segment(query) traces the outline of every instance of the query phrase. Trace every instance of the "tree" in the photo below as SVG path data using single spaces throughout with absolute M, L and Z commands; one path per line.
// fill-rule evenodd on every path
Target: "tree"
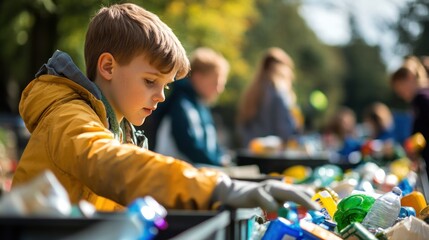
M 386 68 L 380 56 L 380 50 L 378 46 L 369 46 L 361 39 L 355 39 L 347 45 L 342 48 L 347 68 L 347 73 L 344 79 L 345 97 L 344 104 L 354 110 L 359 118 L 360 119 L 365 108 L 375 101 L 381 101 L 386 103 L 389 99 L 390 95 L 389 96 L 390 89 L 388 84 Z
M 386 67 L 380 55 L 380 46 L 369 46 L 362 37 L 355 20 L 355 17 L 352 13 L 349 17 L 349 22 L 351 29 L 351 41 L 346 45 L 342 49 L 347 68 L 346 74 L 344 78 L 345 98 L 343 104 L 349 107 L 355 111 L 359 121 L 366 107 L 375 102 L 380 101 L 386 103 L 392 95 L 388 94 L 391 92 L 388 84 Z
M 429 55 L 429 45 L 427 44 L 429 40 L 429 19 L 428 15 L 429 7 L 429 2 L 425 0 L 415 0 L 413 1 L 408 1 L 406 5 L 401 9 L 400 20 L 397 24 L 393 26 L 398 32 L 398 41 L 401 47 L 397 49 L 399 54 L 403 56 L 412 54 L 417 56 L 424 55 Z
M 47 60 L 57 48 L 69 52 L 80 67 L 83 67 L 83 45 L 84 33 L 90 16 L 99 6 L 100 2 L 95 0 L 88 1 L 78 4 L 71 0 L 59 0 L 55 2 L 48 0 L 42 0 L 40 1 L 2 1 L 0 4 L 0 26 L 2 30 L 0 33 L 0 71 L 4 74 L 0 82 L 1 96 L 0 112 L 5 112 L 17 114 L 18 110 L 18 103 L 21 90 L 29 81 L 33 79 L 35 74 L 38 70 Z

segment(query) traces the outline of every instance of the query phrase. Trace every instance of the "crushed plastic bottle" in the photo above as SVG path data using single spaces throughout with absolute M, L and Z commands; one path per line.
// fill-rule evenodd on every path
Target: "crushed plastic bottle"
M 70 202 L 69 197 L 66 191 L 51 171 L 46 170 L 31 181 L 27 183 L 12 189 L 11 191 L 3 195 L 0 201 L 0 215 L 30 216 L 28 215 L 42 216 L 65 217 L 70 215 L 72 211 L 72 206 Z
M 399 187 L 394 187 L 391 191 L 384 194 L 381 197 L 377 198 L 375 202 L 366 216 L 362 222 L 362 225 L 366 227 L 371 233 L 377 232 L 379 228 L 386 229 L 392 226 L 395 222 L 398 217 L 400 211 L 401 205 L 401 201 L 400 203 L 402 193 Z

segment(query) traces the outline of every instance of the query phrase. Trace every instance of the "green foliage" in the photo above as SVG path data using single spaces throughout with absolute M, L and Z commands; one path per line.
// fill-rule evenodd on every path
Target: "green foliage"
M 378 46 L 369 46 L 361 39 L 356 39 L 343 48 L 343 52 L 346 63 L 348 67 L 344 85 L 346 94 L 344 104 L 353 109 L 356 113 L 359 120 L 365 108 L 377 100 L 386 103 L 389 99 L 391 90 L 387 78 L 387 72 L 384 64 L 380 56 L 380 50 Z
M 425 0 L 416 0 L 412 1 L 408 1 L 406 5 L 401 9 L 400 20 L 394 27 L 398 34 L 398 39 L 400 44 L 400 48 L 397 48 L 398 53 L 402 55 L 408 55 L 413 54 L 418 56 L 421 55 L 429 55 L 429 48 L 428 44 L 429 38 L 429 19 L 428 15 L 429 7 L 429 2 Z
M 253 0 L 238 0 L 232 1 L 210 0 L 203 1 L 181 0 L 175 0 L 166 5 L 164 12 L 160 16 L 176 33 L 188 51 L 191 51 L 196 48 L 202 46 L 210 47 L 222 53 L 228 60 L 231 66 L 231 70 L 230 75 L 232 79 L 235 76 L 243 77 L 248 73 L 247 64 L 242 55 L 243 36 L 248 26 L 248 22 L 255 17 L 256 11 L 254 7 Z
M 317 127 L 333 114 L 338 106 L 345 103 L 358 109 L 371 99 L 385 99 L 388 94 L 380 90 L 385 88 L 384 81 L 384 67 L 378 55 L 379 48 L 367 46 L 364 42 L 354 42 L 342 49 L 325 45 L 312 32 L 298 13 L 301 1 L 255 0 L 134 0 L 133 2 L 156 14 L 171 27 L 183 44 L 188 53 L 200 46 L 210 47 L 222 53 L 231 64 L 231 70 L 226 90 L 219 100 L 218 107 L 227 126 L 233 127 L 236 109 L 239 96 L 252 78 L 261 55 L 267 48 L 274 46 L 280 47 L 290 54 L 296 65 L 296 76 L 295 87 L 299 102 L 310 127 Z M 84 69 L 83 47 L 86 29 L 90 19 L 100 7 L 125 1 L 108 0 L 104 1 L 90 0 L 77 2 L 70 0 L 21 0 L 21 1 L 0 1 L 0 71 L 5 74 L 0 83 L 0 90 L 4 92 L 10 82 L 17 82 L 21 89 L 31 80 L 38 69 L 51 55 L 55 49 L 60 49 L 69 53 L 80 68 Z M 322 111 L 313 108 L 310 103 L 310 94 L 315 90 L 319 90 L 327 96 L 328 108 Z M 2 103 L 10 101 L 11 109 L 16 109 L 18 101 L 11 102 L 13 95 L 8 95 Z M 6 107 L 0 104 L 0 111 L 6 111 Z M 15 93 L 16 100 L 20 93 Z M 410 16 L 415 13 L 410 10 Z

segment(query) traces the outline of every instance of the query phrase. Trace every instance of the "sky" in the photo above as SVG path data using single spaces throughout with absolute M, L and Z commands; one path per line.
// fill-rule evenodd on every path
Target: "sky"
M 379 44 L 382 50 L 381 54 L 389 70 L 391 71 L 399 66 L 401 62 L 402 56 L 398 56 L 394 51 L 396 39 L 396 35 L 391 31 L 382 27 L 386 23 L 393 23 L 398 21 L 399 17 L 399 8 L 409 0 L 304 0 L 300 12 L 309 26 L 324 43 L 331 45 L 345 45 L 350 39 L 350 28 L 348 22 L 348 17 L 350 13 L 355 14 L 358 28 L 361 33 L 368 44 L 373 45 Z

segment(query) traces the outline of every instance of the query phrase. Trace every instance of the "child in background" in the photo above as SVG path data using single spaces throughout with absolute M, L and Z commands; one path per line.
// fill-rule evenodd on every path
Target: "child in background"
M 220 146 L 217 137 L 217 133 L 212 115 L 210 111 L 210 106 L 215 103 L 218 97 L 224 90 L 229 70 L 229 65 L 226 59 L 220 54 L 209 48 L 202 47 L 195 50 L 191 55 L 190 61 L 192 70 L 190 76 L 183 80 L 175 82 L 172 86 L 172 91 L 165 103 L 161 104 L 158 111 L 154 115 L 153 121 L 157 122 L 159 126 L 156 132 L 156 137 L 155 152 L 185 160 L 195 165 L 204 165 L 221 166 L 228 165 L 230 159 Z
M 255 138 L 268 136 L 272 135 L 280 137 L 285 143 L 290 139 L 302 128 L 303 122 L 302 116 L 296 103 L 296 96 L 292 86 L 294 78 L 294 63 L 288 54 L 279 48 L 269 48 L 262 59 L 258 70 L 252 82 L 244 92 L 239 103 L 237 119 L 237 125 L 239 141 L 242 147 L 248 147 L 250 141 Z
M 383 103 L 379 102 L 375 102 L 366 109 L 363 114 L 363 121 L 368 131 L 369 139 L 376 139 L 384 141 L 389 140 L 394 141 L 394 133 L 393 135 L 394 127 L 393 116 L 388 106 Z
M 209 169 L 197 169 L 184 161 L 161 155 L 143 148 L 145 137 L 135 132 L 133 125 L 141 125 L 147 117 L 157 108 L 157 104 L 165 100 L 164 90 L 170 83 L 187 75 L 190 65 L 183 47 L 169 27 L 164 24 L 157 16 L 134 4 L 121 4 L 101 8 L 89 24 L 85 42 L 85 60 L 87 68 L 87 76 L 81 72 L 66 53 L 57 51 L 39 71 L 23 92 L 19 107 L 20 113 L 31 135 L 15 173 L 13 181 L 13 187 L 26 183 L 47 169 L 51 170 L 67 191 L 71 201 L 75 204 L 82 199 L 94 204 L 97 210 L 102 211 L 121 210 L 137 198 L 150 195 L 166 208 L 173 209 L 210 209 L 221 204 L 233 207 L 260 207 L 274 212 L 284 201 L 294 201 L 310 209 L 319 208 L 311 200 L 306 191 L 299 186 L 285 184 L 279 181 L 268 181 L 257 183 L 232 180 L 222 173 Z
M 333 117 L 328 124 L 325 134 L 329 133 L 334 135 L 334 143 L 331 144 L 338 152 L 342 157 L 347 158 L 349 154 L 355 151 L 359 151 L 363 142 L 356 136 L 356 117 L 355 112 L 351 109 L 347 107 L 341 107 Z

